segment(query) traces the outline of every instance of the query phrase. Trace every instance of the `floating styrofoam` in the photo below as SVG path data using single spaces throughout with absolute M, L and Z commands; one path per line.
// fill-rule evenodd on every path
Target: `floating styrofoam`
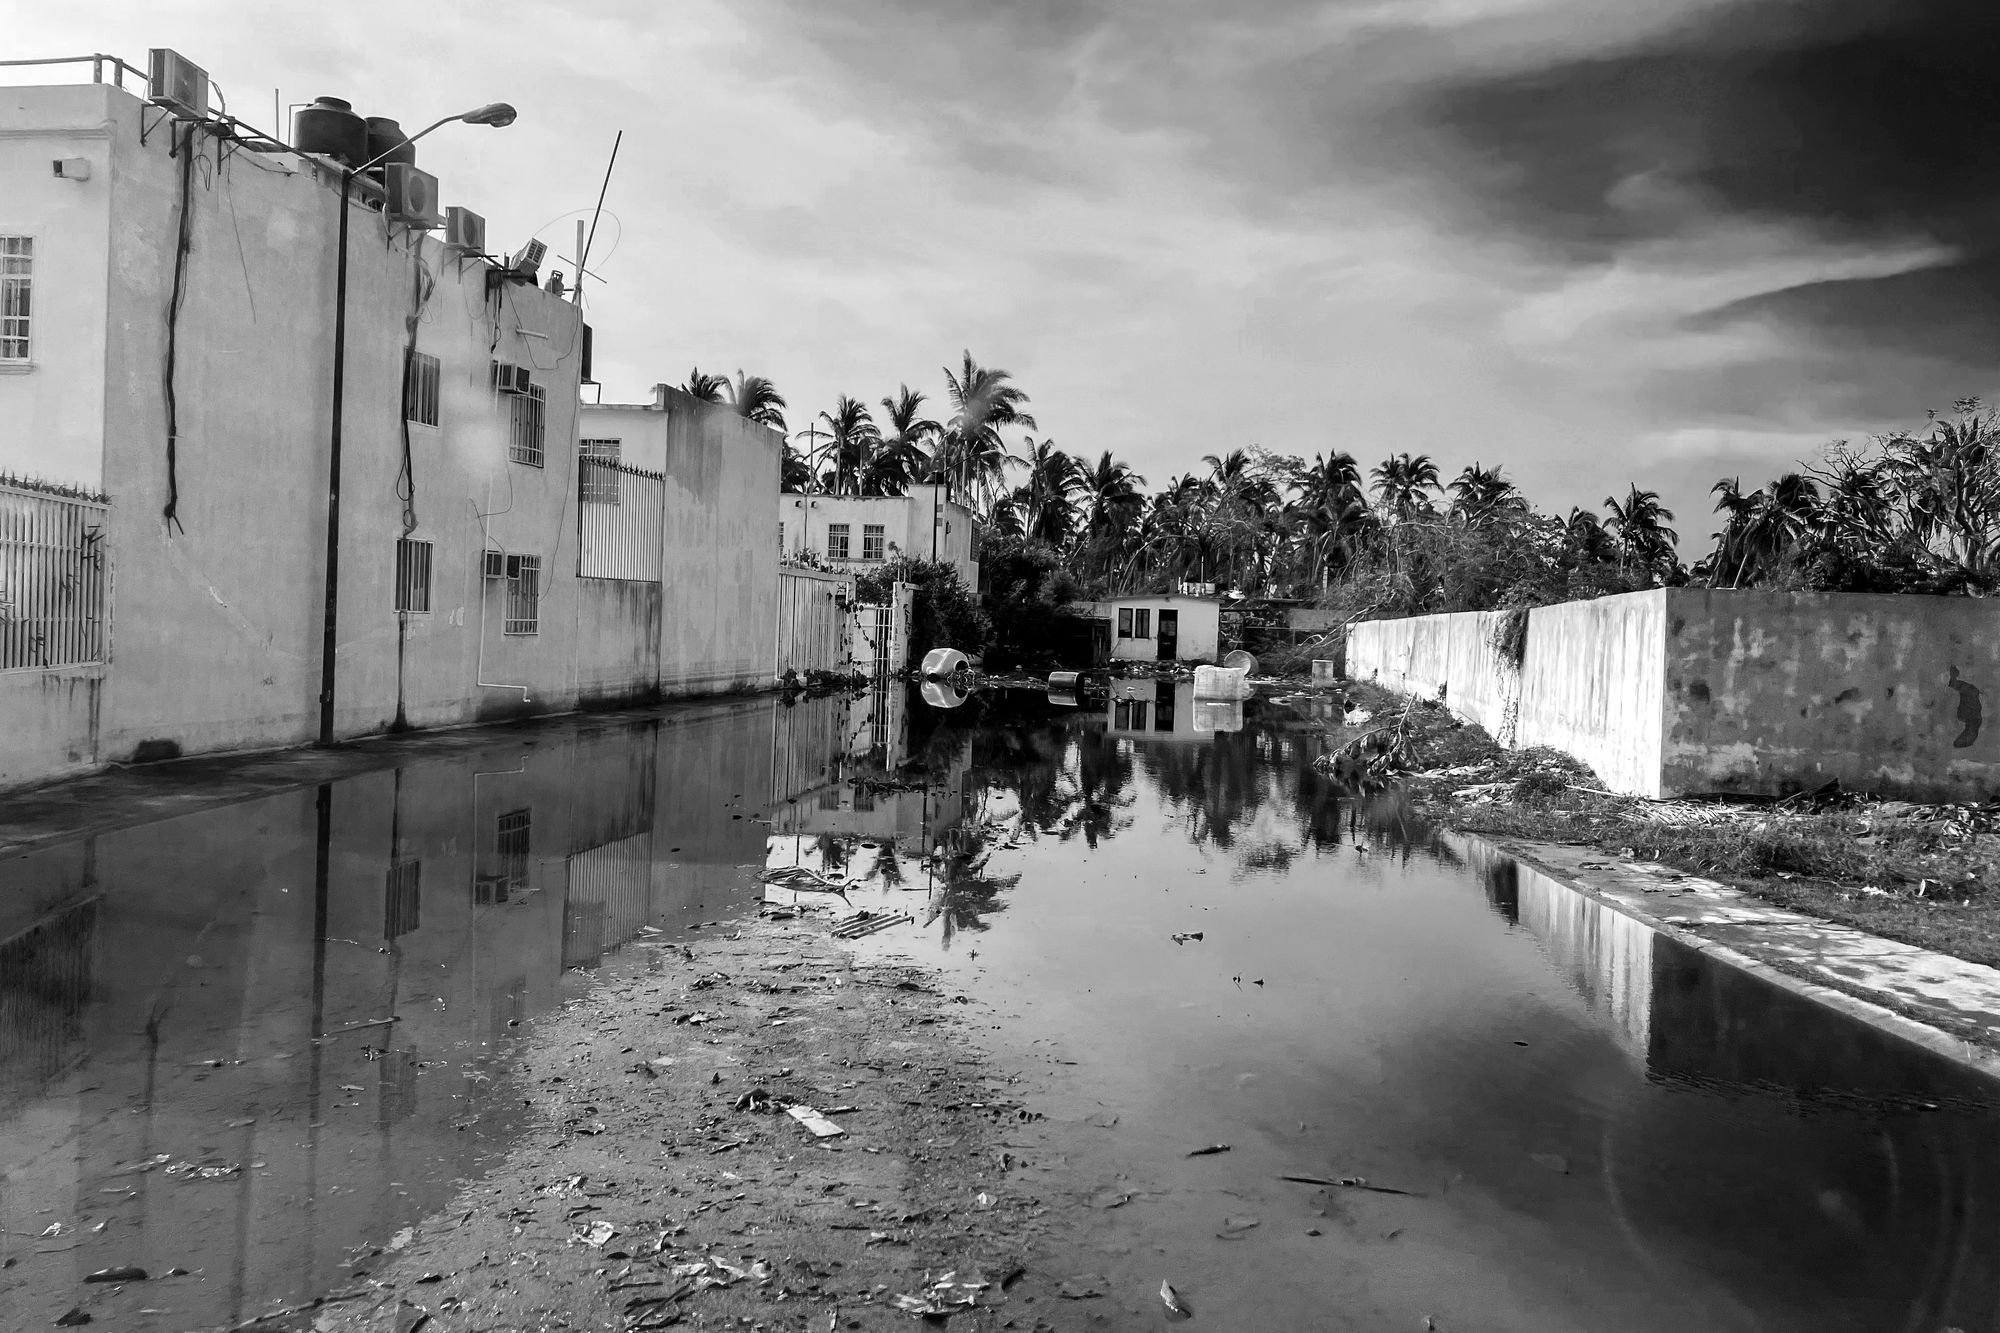
M 1197 666 L 1195 671 L 1194 696 L 1198 699 L 1238 701 L 1249 698 L 1252 692 L 1248 679 L 1248 671 L 1244 668 Z

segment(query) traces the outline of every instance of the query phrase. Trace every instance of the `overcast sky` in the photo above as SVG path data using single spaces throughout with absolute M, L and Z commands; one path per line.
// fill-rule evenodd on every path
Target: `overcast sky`
M 2000 9 L 1989 0 L 1228 0 L 675 0 L 562 7 L 500 0 L 292 7 L 156 2 L 33 7 L 9 19 L 12 55 L 113 51 L 142 65 L 148 45 L 171 45 L 209 69 L 245 120 L 274 126 L 273 103 L 333 94 L 412 126 L 490 99 L 519 105 L 513 128 L 448 127 L 420 150 L 448 199 L 487 215 L 491 247 L 512 250 L 533 233 L 568 255 L 576 216 L 593 202 L 615 130 L 625 130 L 588 301 L 607 401 L 632 400 L 698 366 L 770 375 L 790 400 L 795 427 L 844 391 L 873 403 L 905 381 L 937 398 L 961 350 L 1015 373 L 1046 433 L 1074 454 L 1110 449 L 1158 484 L 1227 448 L 1433 454 L 1447 475 L 1473 460 L 1501 465 L 1546 509 L 1598 503 L 1633 480 L 1664 492 L 1692 554 L 1712 528 L 1707 489 L 1722 474 L 1757 484 L 1832 438 L 1921 422 L 1924 409 L 1993 390 L 2000 279 L 1991 241 L 2000 193 L 2000 105 L 1992 88 Z

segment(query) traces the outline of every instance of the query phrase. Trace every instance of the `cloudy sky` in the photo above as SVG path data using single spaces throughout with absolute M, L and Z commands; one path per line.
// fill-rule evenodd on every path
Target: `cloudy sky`
M 616 0 L 572 8 L 496 0 L 364 1 L 335 7 L 153 2 L 40 7 L 9 20 L 18 55 L 173 46 L 208 68 L 245 120 L 273 125 L 272 105 L 330 93 L 412 125 L 494 98 L 520 106 L 512 129 L 447 128 L 422 150 L 448 198 L 486 214 L 496 250 L 538 234 L 566 255 L 618 129 L 626 131 L 588 294 L 606 400 L 634 399 L 691 367 L 769 374 L 791 401 L 795 426 L 845 392 L 872 402 L 906 382 L 936 397 L 961 350 L 1015 373 L 1048 435 L 1076 454 L 1111 449 L 1157 484 L 1226 448 L 1433 454 L 1448 475 L 1472 460 L 1501 465 L 1545 508 L 1596 503 L 1633 481 L 1663 491 L 1691 548 L 1711 530 L 1707 488 L 1721 474 L 1758 482 L 1834 438 L 1911 424 L 1958 396 L 1990 393 L 2000 324 L 2000 97 L 1992 80 L 2000 11 L 1990 0 L 910 0 Z

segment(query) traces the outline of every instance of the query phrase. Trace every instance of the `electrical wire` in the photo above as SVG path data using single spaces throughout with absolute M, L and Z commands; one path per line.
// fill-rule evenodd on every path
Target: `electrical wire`
M 405 319 L 406 335 L 403 363 L 401 408 L 401 466 L 395 481 L 395 491 L 402 504 L 403 533 L 407 537 L 418 525 L 415 497 L 416 492 L 410 427 L 411 390 L 417 352 L 418 330 L 424 310 L 435 290 L 436 280 L 419 253 L 414 256 L 412 273 L 411 310 Z M 439 405 L 434 397 L 432 405 L 434 411 Z
M 168 307 L 164 378 L 167 435 L 166 454 L 168 496 L 162 515 L 170 536 L 175 528 L 186 531 L 177 516 L 178 498 L 177 453 L 179 424 L 176 379 L 179 317 L 186 294 L 186 272 L 192 237 L 192 195 L 197 126 L 190 122 L 178 148 L 181 158 L 180 209 L 176 241 L 172 290 Z

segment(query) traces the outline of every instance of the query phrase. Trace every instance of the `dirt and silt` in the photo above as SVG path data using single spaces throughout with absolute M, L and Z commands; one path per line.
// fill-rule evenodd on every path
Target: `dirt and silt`
M 935 713 L 909 698 L 741 703 L 545 728 L 462 751 L 15 858 L 6 884 L 35 911 L 7 933 L 0 1321 L 11 1327 L 511 1330 L 673 1327 L 1130 1329 L 1183 1321 L 1231 1329 L 1976 1329 L 2000 1326 L 2000 1112 L 1979 1079 L 1698 957 L 1416 821 L 1394 799 L 1354 800 L 1315 773 L 1326 730 L 1309 703 L 1198 711 L 1172 687 L 1093 710 L 1011 693 Z M 882 930 L 835 933 L 860 911 Z

